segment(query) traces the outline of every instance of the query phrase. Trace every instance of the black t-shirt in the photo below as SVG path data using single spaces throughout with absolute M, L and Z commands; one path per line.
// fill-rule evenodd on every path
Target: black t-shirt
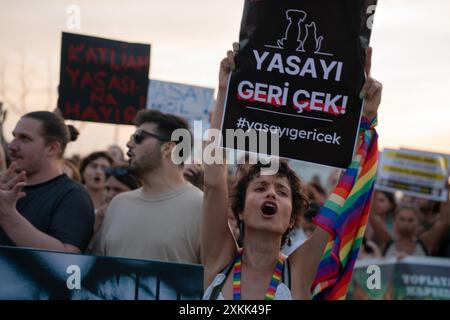
M 23 216 L 35 227 L 39 230 L 53 237 L 58 239 L 63 243 L 72 245 L 84 251 L 92 235 L 94 222 L 94 208 L 88 193 L 83 186 L 73 181 L 64 174 L 48 181 L 37 185 L 23 187 L 23 191 L 27 194 L 24 198 L 18 200 L 16 207 L 18 212 Z M 14 244 L 0 226 L 0 245 L 14 246 Z

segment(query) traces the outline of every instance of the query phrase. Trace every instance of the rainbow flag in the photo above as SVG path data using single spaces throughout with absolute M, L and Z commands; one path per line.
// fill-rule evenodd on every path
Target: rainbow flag
M 314 300 L 341 300 L 345 299 L 348 287 L 363 238 L 368 220 L 372 193 L 375 181 L 378 158 L 377 132 L 374 128 L 377 124 L 376 117 L 371 122 L 363 116 L 360 126 L 360 132 L 362 136 L 362 142 L 359 147 L 356 155 L 348 168 L 343 175 L 332 193 L 314 220 L 315 224 L 327 231 L 331 236 L 323 255 L 311 289 Z

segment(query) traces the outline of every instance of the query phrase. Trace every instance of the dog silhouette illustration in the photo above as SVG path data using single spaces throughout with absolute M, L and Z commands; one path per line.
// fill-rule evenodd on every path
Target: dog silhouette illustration
M 286 17 L 289 21 L 289 23 L 283 38 L 278 40 L 277 43 L 278 47 L 291 50 L 298 50 L 298 48 L 302 48 L 303 44 L 301 40 L 302 29 L 301 25 L 303 21 L 305 21 L 307 15 L 306 12 L 299 10 L 291 9 L 286 11 Z
M 323 36 L 317 36 L 317 29 L 316 25 L 313 21 L 312 23 L 305 25 L 305 35 L 302 41 L 302 47 L 297 48 L 297 51 L 304 51 L 318 53 L 320 52 L 321 47 L 323 39 Z
M 306 21 L 308 15 L 305 11 L 294 9 L 290 9 L 285 12 L 287 22 L 287 26 L 282 38 L 276 40 L 276 45 L 265 45 L 265 47 L 278 49 L 289 50 L 299 52 L 307 52 L 320 55 L 333 56 L 333 54 L 321 51 L 324 40 L 324 36 L 318 34 L 316 22 L 312 21 Z

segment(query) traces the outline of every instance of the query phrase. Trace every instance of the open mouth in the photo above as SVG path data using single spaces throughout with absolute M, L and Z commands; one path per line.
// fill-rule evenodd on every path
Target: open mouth
M 275 203 L 271 202 L 265 202 L 262 207 L 261 210 L 264 215 L 268 216 L 272 216 L 276 214 L 277 210 L 277 206 Z
M 134 155 L 133 154 L 130 150 L 129 152 L 128 150 L 127 155 L 129 159 L 129 162 L 133 157 Z
M 99 177 L 94 177 L 94 181 L 96 182 L 100 182 L 101 180 L 101 178 Z

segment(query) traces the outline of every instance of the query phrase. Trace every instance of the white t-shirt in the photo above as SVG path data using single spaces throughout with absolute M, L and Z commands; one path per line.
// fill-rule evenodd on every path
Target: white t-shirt
M 128 192 L 120 194 L 114 198 L 108 208 L 98 240 L 94 246 L 94 254 L 100 255 L 172 262 L 200 264 L 200 238 L 202 207 L 203 193 L 198 189 L 187 182 L 184 186 L 168 193 L 153 195 L 144 194 L 142 188 Z

